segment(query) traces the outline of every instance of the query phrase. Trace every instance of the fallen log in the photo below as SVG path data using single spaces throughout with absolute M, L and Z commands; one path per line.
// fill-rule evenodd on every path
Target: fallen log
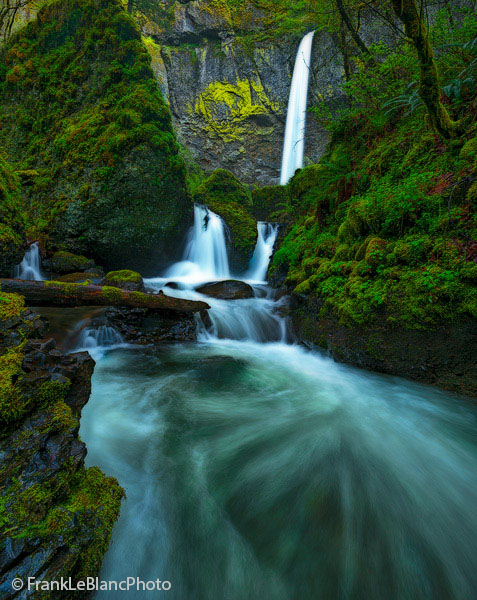
M 30 306 L 53 306 L 66 307 L 89 306 L 111 306 L 148 309 L 152 311 L 171 311 L 179 313 L 193 313 L 210 308 L 207 303 L 168 296 L 161 291 L 157 294 L 129 291 L 114 287 L 72 283 L 65 283 L 53 281 L 38 281 L 11 279 L 0 279 L 0 290 L 9 293 L 16 293 L 25 297 L 26 304 Z

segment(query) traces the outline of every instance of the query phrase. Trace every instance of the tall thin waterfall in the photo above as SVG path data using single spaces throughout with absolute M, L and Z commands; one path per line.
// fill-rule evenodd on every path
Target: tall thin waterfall
M 271 258 L 278 231 L 278 226 L 265 222 L 257 222 L 258 236 L 256 246 L 251 260 L 249 269 L 245 275 L 245 279 L 258 282 L 265 282 L 269 263 Z
M 299 46 L 296 58 L 290 92 L 286 123 L 280 183 L 284 186 L 294 174 L 296 170 L 302 167 L 303 163 L 306 122 L 306 115 L 309 75 L 311 54 L 314 31 L 305 35 Z
M 211 281 L 230 277 L 229 266 L 226 245 L 224 224 L 221 218 L 204 206 L 194 205 L 194 224 L 190 231 L 183 260 L 175 264 L 167 271 L 166 276 L 172 280 L 190 282 Z
M 21 263 L 14 268 L 13 276 L 17 279 L 41 281 L 44 277 L 41 271 L 40 262 L 39 244 L 36 242 L 29 246 L 25 253 L 24 257 Z

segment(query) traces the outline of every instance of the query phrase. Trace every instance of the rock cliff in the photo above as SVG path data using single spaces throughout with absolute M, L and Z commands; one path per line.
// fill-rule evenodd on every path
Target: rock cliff
M 269 184 L 278 183 L 289 90 L 297 49 L 302 35 L 313 26 L 304 24 L 295 30 L 275 31 L 267 25 L 267 13 L 259 10 L 253 2 L 245 3 L 240 18 L 233 20 L 225 9 L 213 0 L 189 2 L 169 1 L 157 3 L 164 8 L 154 21 L 145 22 L 142 29 L 153 60 L 152 67 L 170 104 L 174 126 L 182 143 L 188 148 L 196 161 L 208 172 L 216 168 L 229 169 L 246 183 Z M 319 98 L 326 98 L 331 109 L 336 110 L 345 100 L 340 86 L 344 79 L 342 59 L 337 40 L 325 31 L 317 31 L 314 38 L 309 95 L 310 106 Z M 310 113 L 308 121 L 304 161 L 316 161 L 323 153 L 328 140 L 326 132 L 317 125 Z M 362 35 L 369 41 L 376 39 L 378 28 L 382 38 L 383 30 L 370 22 L 363 25 Z

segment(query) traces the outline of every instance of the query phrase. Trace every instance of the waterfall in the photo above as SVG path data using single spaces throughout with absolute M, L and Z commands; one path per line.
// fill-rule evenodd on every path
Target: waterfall
M 286 123 L 280 183 L 284 186 L 294 174 L 296 170 L 302 167 L 303 161 L 305 134 L 308 87 L 310 63 L 314 30 L 305 35 L 299 46 L 295 62 L 290 92 Z
M 13 277 L 17 279 L 41 281 L 44 277 L 41 271 L 40 263 L 39 242 L 33 242 L 26 251 L 22 262 L 14 268 Z
M 122 337 L 114 327 L 105 325 L 101 325 L 97 327 L 87 327 L 83 328 L 78 339 L 77 346 L 78 349 L 94 349 L 98 347 L 110 346 L 122 343 L 123 341 Z
M 104 355 L 106 349 L 110 349 L 114 346 L 123 345 L 124 341 L 120 333 L 113 327 L 105 323 L 105 319 L 88 319 L 79 322 L 76 326 L 67 343 L 71 352 L 87 351 L 96 361 Z
M 221 218 L 204 206 L 194 205 L 194 224 L 189 233 L 183 260 L 175 264 L 166 272 L 165 277 L 171 280 L 187 283 L 197 283 L 229 278 L 230 274 L 226 245 L 225 227 Z
M 257 222 L 258 236 L 256 246 L 250 264 L 249 269 L 244 277 L 248 280 L 259 282 L 265 282 L 269 263 L 272 254 L 278 231 L 278 226 L 265 222 Z
M 225 238 L 225 225 L 220 217 L 203 206 L 196 205 L 194 209 L 194 224 L 189 233 L 183 260 L 171 266 L 162 276 L 144 280 L 146 286 L 153 291 L 163 290 L 169 296 L 206 301 L 209 305 L 207 324 L 198 321 L 198 337 L 200 341 L 214 342 L 220 339 L 246 340 L 258 342 L 285 341 L 290 337 L 287 332 L 286 320 L 281 316 L 279 304 L 274 301 L 273 292 L 264 285 L 267 271 L 279 227 L 262 221 L 257 224 L 258 234 L 256 246 L 246 274 L 236 278 L 251 283 L 256 297 L 237 300 L 225 300 L 202 295 L 194 289 L 201 283 L 230 278 L 229 266 Z

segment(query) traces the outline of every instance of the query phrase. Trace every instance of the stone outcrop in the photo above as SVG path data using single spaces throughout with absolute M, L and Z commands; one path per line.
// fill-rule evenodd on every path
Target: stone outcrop
M 86 447 L 78 438 L 80 412 L 89 397 L 94 363 L 87 353 L 64 355 L 57 349 L 54 340 L 45 338 L 46 326 L 44 320 L 31 310 L 24 308 L 20 296 L 3 294 L 0 303 L 0 441 L 2 503 L 0 507 L 0 596 L 5 599 L 22 597 L 12 587 L 12 579 L 34 577 L 45 580 L 57 580 L 62 577 L 78 580 L 98 574 L 103 556 L 107 549 L 113 525 L 117 518 L 123 493 L 116 480 L 107 477 L 97 468 L 84 468 Z M 55 592 L 55 598 L 66 599 L 71 597 L 68 592 Z M 40 592 L 30 592 L 28 598 L 46 597 Z M 87 597 L 87 592 L 74 595 L 79 599 Z
M 305 299 L 297 295 L 292 295 L 290 314 L 298 338 L 303 342 L 312 344 L 327 350 L 335 360 L 367 369 L 396 376 L 400 376 L 470 396 L 477 396 L 477 324 L 472 318 L 458 323 L 442 324 L 439 328 L 422 330 L 410 329 L 398 325 L 390 326 L 384 318 L 362 328 L 348 328 L 340 325 L 338 318 L 330 314 L 324 317 L 318 317 L 323 301 L 316 298 Z
M 2 66 L 0 74 L 0 100 L 2 119 L 0 146 L 5 149 L 7 160 L 23 173 L 22 182 L 23 209 L 39 237 L 48 239 L 49 249 L 60 249 L 94 258 L 108 269 L 128 268 L 151 274 L 180 255 L 180 245 L 192 218 L 191 203 L 187 188 L 185 167 L 172 126 L 170 112 L 158 88 L 147 53 L 136 25 L 117 0 L 60 0 L 44 4 L 33 21 L 9 40 L 0 51 Z M 12 258 L 8 262 L 15 260 L 16 234 L 10 226 L 9 234 Z M 4 216 L 1 206 L 0 222 L 10 216 Z
M 197 337 L 196 332 L 197 328 L 194 314 L 190 313 L 178 315 L 177 314 L 152 312 L 145 309 L 132 309 L 116 307 L 110 307 L 106 312 L 107 323 L 115 328 L 120 334 L 125 342 L 143 345 L 177 342 L 185 342 L 196 341 Z M 200 313 L 207 315 L 207 310 Z

